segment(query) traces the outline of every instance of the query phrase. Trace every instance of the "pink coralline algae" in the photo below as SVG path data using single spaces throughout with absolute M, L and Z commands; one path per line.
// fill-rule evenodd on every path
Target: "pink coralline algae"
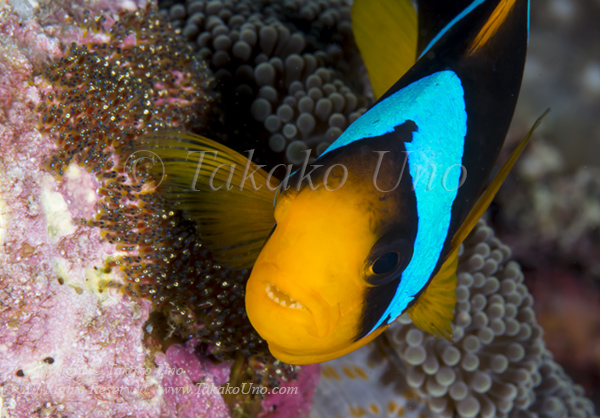
M 263 411 L 258 418 L 287 418 L 299 416 L 307 416 L 310 410 L 313 393 L 318 382 L 320 373 L 320 365 L 308 365 L 302 367 L 299 373 L 298 379 L 293 382 L 283 382 L 279 388 L 274 389 L 267 394 L 262 402 Z
M 229 377 L 230 363 L 215 363 L 197 354 L 194 339 L 183 345 L 171 345 L 165 354 L 157 351 L 143 330 L 153 305 L 149 300 L 129 296 L 118 289 L 124 281 L 122 270 L 111 266 L 126 251 L 104 238 L 99 227 L 88 222 L 98 211 L 100 182 L 97 177 L 76 163 L 69 163 L 60 177 L 47 172 L 47 158 L 58 150 L 51 133 L 38 131 L 39 108 L 48 89 L 47 81 L 37 74 L 43 65 L 62 56 L 61 43 L 82 40 L 82 31 L 75 26 L 45 27 L 31 18 L 36 9 L 24 7 L 16 14 L 7 3 L 0 6 L 0 417 L 72 417 L 103 418 L 128 416 L 143 417 L 227 417 L 231 414 L 220 392 L 201 389 L 226 384 Z M 277 404 L 277 412 L 290 417 L 305 413 L 317 372 L 312 368 L 305 368 L 300 374 L 301 398 L 271 401 L 268 395 L 264 400 L 265 409 Z
M 191 339 L 184 346 L 176 345 L 172 346 L 167 350 L 166 355 L 160 354 L 156 356 L 156 362 L 164 373 L 161 383 L 164 393 L 164 398 L 168 408 L 173 416 L 194 418 L 199 416 L 224 417 L 229 417 L 229 410 L 218 390 L 219 386 L 226 384 L 229 379 L 230 363 L 225 363 L 214 365 L 209 359 L 201 359 L 193 352 L 198 340 Z M 197 402 L 201 397 L 204 402 Z
M 154 366 L 143 343 L 143 325 L 149 314 L 150 302 L 131 299 L 103 285 L 111 280 L 118 280 L 115 272 L 102 269 L 107 259 L 117 254 L 116 247 L 101 240 L 99 229 L 82 224 L 78 218 L 91 216 L 96 200 L 97 180 L 77 166 L 71 166 L 60 182 L 43 170 L 45 158 L 55 147 L 52 140 L 36 131 L 37 117 L 34 111 L 40 100 L 39 79 L 34 77 L 34 68 L 42 57 L 56 57 L 60 52 L 58 41 L 50 37 L 33 21 L 22 22 L 4 6 L 0 11 L 0 319 L 0 406 L 2 416 L 21 417 L 56 416 L 121 417 L 129 414 L 139 417 L 174 416 L 162 395 L 159 376 L 161 369 Z

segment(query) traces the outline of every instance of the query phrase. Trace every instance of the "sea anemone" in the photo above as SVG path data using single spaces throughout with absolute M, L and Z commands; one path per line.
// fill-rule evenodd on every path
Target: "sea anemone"
M 370 101 L 364 94 L 364 71 L 353 40 L 350 19 L 350 6 L 346 1 L 334 0 L 317 2 L 307 1 L 271 1 L 227 0 L 206 2 L 196 1 L 168 6 L 168 2 L 159 3 L 164 14 L 169 17 L 175 26 L 182 28 L 182 35 L 208 62 L 209 67 L 215 74 L 221 96 L 220 106 L 227 129 L 225 136 L 236 135 L 234 147 L 251 147 L 261 151 L 261 158 L 277 163 L 281 160 L 280 152 L 288 163 L 301 164 L 306 154 L 305 150 L 311 149 L 313 158 L 319 155 L 355 120 L 365 111 Z M 245 138 L 240 144 L 240 136 Z

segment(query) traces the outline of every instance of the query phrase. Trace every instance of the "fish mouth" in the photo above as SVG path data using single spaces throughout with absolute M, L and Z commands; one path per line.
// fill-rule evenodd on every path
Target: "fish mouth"
M 281 321 L 289 321 L 303 327 L 310 336 L 320 338 L 327 336 L 334 328 L 341 316 L 339 308 L 328 303 L 319 293 L 317 289 L 307 288 L 301 285 L 298 280 L 293 280 L 284 273 L 274 263 L 264 262 L 255 266 L 253 272 L 260 272 L 260 277 L 251 277 L 248 283 L 247 291 L 264 301 L 253 305 L 258 309 L 264 310 L 260 304 L 276 305 L 276 315 L 272 320 Z
M 311 326 L 306 327 L 306 331 L 314 337 L 322 338 L 328 335 L 337 323 L 339 319 L 339 309 L 336 309 L 328 303 L 316 292 L 307 292 L 295 283 L 295 293 L 284 290 L 281 285 L 278 287 L 273 283 L 268 281 L 264 283 L 264 290 L 266 295 L 269 300 L 283 308 L 291 315 L 305 315 L 310 316 L 310 320 Z M 295 298 L 290 294 L 302 294 L 302 301 Z
M 295 309 L 300 310 L 308 310 L 305 306 L 296 300 L 292 298 L 287 294 L 278 288 L 274 284 L 267 282 L 265 289 L 267 296 L 276 303 L 285 308 Z

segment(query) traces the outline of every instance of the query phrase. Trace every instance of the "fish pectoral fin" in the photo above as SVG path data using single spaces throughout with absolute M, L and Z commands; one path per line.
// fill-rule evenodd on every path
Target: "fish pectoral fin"
M 525 148 L 531 137 L 534 131 L 541 123 L 544 117 L 549 113 L 550 109 L 547 109 L 536 121 L 528 132 L 521 140 L 516 148 L 514 149 L 509 158 L 504 164 L 492 181 L 477 201 L 454 236 L 451 245 L 451 251 L 457 250 L 460 245 L 467 237 L 491 203 L 496 194 Z
M 415 325 L 420 329 L 437 337 L 443 337 L 449 340 L 452 340 L 452 325 L 456 300 L 456 290 L 457 282 L 456 271 L 458 264 L 458 251 L 456 250 L 450 254 L 438 272 L 431 280 L 429 284 L 413 305 L 408 311 L 409 316 Z
M 174 131 L 146 135 L 136 146 L 136 154 L 143 156 L 143 152 L 149 152 L 161 161 L 154 161 L 152 167 L 155 179 L 162 179 L 158 192 L 166 197 L 172 208 L 182 210 L 185 216 L 197 222 L 203 241 L 213 250 L 212 254 L 219 263 L 235 269 L 251 268 L 274 225 L 273 202 L 279 180 L 270 177 L 268 173 L 252 162 L 252 151 L 249 151 L 249 158 L 217 142 L 194 134 Z
M 410 0 L 355 0 L 352 5 L 351 16 L 354 37 L 362 58 L 365 63 L 374 94 L 377 100 L 416 62 L 417 44 L 417 14 Z

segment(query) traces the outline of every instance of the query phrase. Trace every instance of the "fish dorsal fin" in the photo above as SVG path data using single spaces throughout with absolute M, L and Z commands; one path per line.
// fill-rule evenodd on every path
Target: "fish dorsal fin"
M 473 0 L 455 0 L 451 1 L 445 0 L 417 0 L 418 24 L 418 44 L 417 53 L 420 55 L 438 33 L 443 29 L 466 8 L 471 4 Z
M 498 3 L 492 14 L 483 27 L 479 32 L 470 46 L 468 54 L 471 55 L 484 46 L 485 46 L 488 41 L 493 38 L 496 33 L 504 23 L 515 6 L 516 0 L 503 0 Z
M 273 201 L 279 181 L 251 161 L 253 151 L 249 151 L 249 158 L 219 143 L 197 135 L 175 131 L 147 135 L 143 138 L 137 147 L 137 153 L 142 156 L 144 151 L 152 153 L 160 159 L 160 164 L 154 162 L 153 167 L 156 177 L 163 177 L 158 191 L 163 192 L 169 202 L 176 209 L 181 209 L 187 217 L 197 221 L 204 241 L 213 251 L 213 255 L 218 262 L 236 269 L 251 268 L 264 243 L 274 226 Z
M 351 10 L 352 26 L 355 39 L 368 72 L 372 87 L 376 99 L 380 98 L 415 62 L 417 50 L 417 17 L 416 12 L 410 0 L 355 0 Z
M 458 250 L 454 250 L 449 256 L 426 288 L 413 305 L 409 308 L 408 313 L 414 324 L 420 329 L 437 337 L 452 338 L 452 325 L 454 310 L 456 303 L 456 290 L 457 282 L 456 271 L 458 263 Z
M 536 121 L 528 132 L 521 140 L 518 145 L 513 151 L 508 159 L 501 168 L 490 184 L 479 198 L 452 239 L 451 247 L 451 251 L 457 250 L 460 245 L 466 238 L 472 230 L 478 221 L 487 209 L 510 171 L 513 167 L 529 141 L 534 131 L 540 124 L 544 117 L 549 113 L 550 109 L 547 109 Z

